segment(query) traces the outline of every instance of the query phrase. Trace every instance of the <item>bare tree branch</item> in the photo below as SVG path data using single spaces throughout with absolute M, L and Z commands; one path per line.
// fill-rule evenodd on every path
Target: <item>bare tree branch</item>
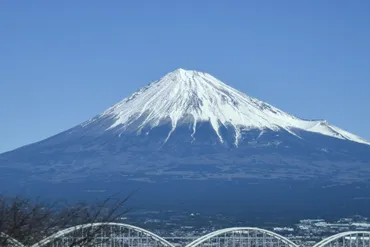
M 49 204 L 40 202 L 39 200 L 31 200 L 19 197 L 11 198 L 0 196 L 0 247 L 8 247 L 10 243 L 19 242 L 26 246 L 30 246 L 61 230 L 71 227 L 76 227 L 76 231 L 72 231 L 71 236 L 72 241 L 69 244 L 70 247 L 77 246 L 85 246 L 92 247 L 96 245 L 96 240 L 105 229 L 110 222 L 118 222 L 130 209 L 124 208 L 127 201 L 132 195 L 132 194 L 122 199 L 122 198 L 111 196 L 101 202 L 93 204 L 81 203 L 71 205 L 58 203 Z M 82 236 L 79 227 L 85 225 Z M 58 241 L 58 239 L 52 239 L 52 241 Z

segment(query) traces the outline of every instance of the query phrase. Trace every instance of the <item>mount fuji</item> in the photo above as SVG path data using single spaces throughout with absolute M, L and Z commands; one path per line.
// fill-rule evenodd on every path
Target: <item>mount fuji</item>
M 241 184 L 272 183 L 272 188 L 278 183 L 311 183 L 323 185 L 360 183 L 367 184 L 370 179 L 370 143 L 363 139 L 325 121 L 317 120 L 304 120 L 289 114 L 273 106 L 238 91 L 206 73 L 191 70 L 177 69 L 129 96 L 100 114 L 81 124 L 47 139 L 0 155 L 0 184 L 2 188 L 16 186 L 21 182 L 26 189 L 33 184 L 56 185 L 85 184 L 81 188 L 100 188 L 125 184 L 126 188 L 141 187 L 152 189 L 158 186 L 162 196 L 177 195 L 169 192 L 170 186 L 174 191 L 193 192 L 195 184 L 212 189 L 211 184 L 237 183 Z M 182 184 L 179 188 L 174 184 Z
M 185 124 L 190 125 L 192 130 L 191 137 L 194 142 L 198 124 L 208 123 L 212 128 L 220 143 L 224 143 L 224 138 L 221 132 L 222 127 L 234 132 L 233 143 L 227 143 L 238 147 L 239 142 L 243 140 L 242 133 L 249 130 L 257 130 L 261 131 L 259 136 L 263 135 L 264 131 L 286 131 L 300 139 L 299 131 L 306 131 L 369 145 L 370 143 L 354 135 L 336 127 L 324 121 L 308 121 L 297 118 L 282 111 L 268 104 L 248 96 L 232 88 L 206 73 L 178 69 L 130 96 L 107 110 L 102 114 L 82 125 L 88 129 L 96 121 L 103 125 L 108 124 L 106 131 L 113 131 L 120 134 L 131 131 L 141 134 L 145 128 L 149 134 L 150 130 L 161 125 L 169 124 L 171 128 L 163 144 L 167 143 L 172 134 L 179 127 Z

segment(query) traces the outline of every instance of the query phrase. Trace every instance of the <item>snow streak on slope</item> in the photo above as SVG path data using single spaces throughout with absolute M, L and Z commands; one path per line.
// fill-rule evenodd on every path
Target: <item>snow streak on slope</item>
M 366 144 L 370 144 L 359 137 L 331 125 L 325 121 L 308 121 L 297 118 L 270 105 L 242 93 L 206 73 L 177 69 L 155 82 L 140 90 L 102 113 L 99 118 L 109 117 L 115 119 L 114 123 L 108 130 L 115 128 L 125 131 L 134 123 L 140 122 L 135 130 L 139 132 L 145 127 L 153 128 L 165 122 L 171 121 L 172 129 L 168 134 L 167 140 L 180 123 L 188 122 L 193 124 L 193 137 L 196 132 L 197 122 L 209 121 L 222 142 L 224 142 L 218 128 L 223 125 L 234 128 L 236 134 L 235 139 L 235 146 L 240 140 L 240 134 L 242 130 L 255 129 L 277 131 L 283 129 L 299 138 L 297 130 L 304 130 L 338 138 Z

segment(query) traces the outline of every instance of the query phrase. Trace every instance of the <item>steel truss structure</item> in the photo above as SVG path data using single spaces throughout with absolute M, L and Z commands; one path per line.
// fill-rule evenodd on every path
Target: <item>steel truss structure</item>
M 366 231 L 352 231 L 350 232 L 345 232 L 334 235 L 327 238 L 314 245 L 313 247 L 370 247 L 370 232 Z
M 175 247 L 175 245 L 161 237 L 147 230 L 131 225 L 119 223 L 90 223 L 92 224 L 79 225 L 62 230 L 29 247 L 127 247 Z M 285 237 L 268 230 L 251 227 L 236 227 L 218 230 L 203 236 L 186 245 L 185 247 L 299 247 L 295 243 Z M 312 247 L 370 247 L 370 232 L 366 231 L 352 231 L 337 234 L 324 239 Z M 6 243 L 4 247 L 25 247 L 23 244 L 3 233 L 0 233 L 0 240 L 7 240 L 1 243 Z M 84 241 L 89 238 L 89 241 Z
M 153 233 L 141 228 L 127 224 L 115 223 L 95 223 L 91 224 L 86 224 L 68 228 L 60 231 L 50 236 L 30 247 L 69 247 L 73 246 L 80 247 L 124 247 L 173 247 L 173 245 L 164 239 Z M 88 236 L 93 236 L 92 241 L 85 241 L 85 239 L 92 239 Z
M 24 245 L 20 243 L 20 242 L 4 233 L 0 232 L 0 243 L 1 245 L 5 245 L 5 247 L 24 247 Z
M 244 227 L 237 228 L 228 228 L 216 231 L 199 238 L 186 246 L 187 247 L 266 247 L 297 247 L 297 245 L 288 239 L 280 235 L 270 231 L 258 228 Z

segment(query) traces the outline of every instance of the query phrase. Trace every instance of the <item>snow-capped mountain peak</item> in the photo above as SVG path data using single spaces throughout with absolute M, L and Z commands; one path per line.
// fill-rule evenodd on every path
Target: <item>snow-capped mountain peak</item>
M 192 138 L 197 130 L 197 124 L 201 122 L 209 122 L 219 138 L 220 142 L 224 141 L 220 132 L 220 126 L 227 126 L 235 129 L 235 143 L 237 147 L 241 137 L 241 132 L 252 129 L 258 129 L 262 131 L 267 129 L 272 131 L 285 130 L 299 138 L 299 130 L 313 132 L 337 138 L 366 144 L 370 144 L 366 141 L 357 136 L 331 125 L 325 121 L 312 121 L 302 120 L 257 99 L 251 97 L 223 83 L 209 74 L 192 70 L 177 69 L 145 87 L 108 109 L 95 119 L 83 124 L 85 126 L 99 118 L 107 118 L 114 119 L 113 123 L 107 130 L 119 129 L 121 131 L 125 131 L 135 123 L 135 129 L 139 134 L 144 127 L 153 128 L 165 123 L 170 123 L 172 127 L 168 134 L 166 141 L 170 138 L 173 132 L 179 124 L 189 123 L 192 127 Z

